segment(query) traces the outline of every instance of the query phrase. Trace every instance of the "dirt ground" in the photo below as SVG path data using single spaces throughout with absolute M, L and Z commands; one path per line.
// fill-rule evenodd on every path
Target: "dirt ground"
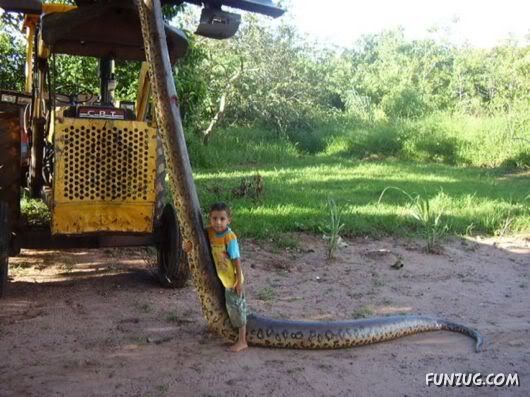
M 452 396 L 472 395 L 491 396 L 530 396 L 530 237 L 453 240 L 444 243 L 439 255 L 425 254 L 421 242 L 401 239 L 345 239 L 333 261 L 325 261 L 325 241 L 314 235 L 292 234 L 279 243 L 263 241 L 242 240 L 241 245 L 250 307 L 255 312 L 279 318 L 318 320 L 345 319 L 400 313 L 425 314 L 453 320 L 479 329 L 485 337 L 485 351 L 475 354 L 473 341 L 468 337 L 450 332 L 435 332 L 415 335 L 379 344 L 334 351 L 302 351 L 253 348 L 238 354 L 229 353 L 223 340 L 209 333 L 193 285 L 180 290 L 161 289 L 152 278 L 153 255 L 142 249 L 73 250 L 57 252 L 25 250 L 18 257 L 10 259 L 11 286 L 7 297 L 0 302 L 0 396 L 421 396 L 430 393 Z M 519 375 L 520 387 L 426 387 L 425 375 L 431 373 L 515 373 Z

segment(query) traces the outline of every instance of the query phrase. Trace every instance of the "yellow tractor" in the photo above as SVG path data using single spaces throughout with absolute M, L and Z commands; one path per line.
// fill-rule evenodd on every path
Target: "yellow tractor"
M 158 254 L 158 270 L 160 282 L 167 287 L 180 287 L 186 282 L 188 271 L 181 247 L 179 227 L 174 208 L 166 201 L 164 157 L 158 134 L 155 117 L 148 117 L 150 86 L 137 7 L 133 0 L 75 0 L 76 5 L 42 4 L 40 0 L 0 0 L 0 7 L 6 11 L 24 13 L 23 27 L 27 40 L 25 86 L 24 93 L 0 86 L 0 297 L 5 293 L 8 281 L 8 257 L 19 254 L 21 248 L 51 249 L 83 247 L 156 246 Z M 240 22 L 240 15 L 223 11 L 224 5 L 274 16 L 284 13 L 269 0 L 223 0 L 199 1 L 189 0 L 194 4 L 203 6 L 198 34 L 219 39 L 230 37 L 236 32 Z M 57 93 L 52 77 L 54 72 L 53 57 L 57 54 L 99 58 L 100 93 Z M 121 101 L 115 97 L 114 60 L 142 62 L 135 104 Z M 32 198 L 43 200 L 50 210 L 51 221 L 43 227 L 30 227 L 20 214 L 21 191 L 23 186 Z M 173 63 L 185 55 L 188 44 L 185 34 L 165 23 L 169 59 Z M 179 5 L 183 0 L 169 0 L 161 3 Z

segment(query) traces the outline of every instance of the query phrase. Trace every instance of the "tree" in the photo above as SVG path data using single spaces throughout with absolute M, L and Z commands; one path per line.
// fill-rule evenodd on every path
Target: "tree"
M 0 65 L 3 65 L 0 69 L 0 88 L 19 91 L 23 91 L 24 85 L 24 76 L 25 54 L 22 42 L 13 35 L 12 30 L 7 23 L 0 19 Z

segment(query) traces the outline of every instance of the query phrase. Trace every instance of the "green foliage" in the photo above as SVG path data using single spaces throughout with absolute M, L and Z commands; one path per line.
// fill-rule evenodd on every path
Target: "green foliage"
M 461 111 L 474 114 L 486 113 L 488 114 L 507 111 L 515 104 L 521 101 L 528 107 L 528 103 L 530 88 L 528 84 L 528 70 L 530 66 L 530 46 L 520 46 L 513 42 L 508 42 L 503 45 L 487 50 L 481 49 L 465 48 L 457 52 L 454 65 L 453 77 L 449 87 L 455 95 L 455 108 Z
M 432 162 L 456 165 L 469 165 L 482 167 L 530 168 L 530 116 L 525 113 L 512 113 L 500 116 L 489 116 L 456 115 L 445 112 L 433 114 L 421 119 L 368 122 L 354 121 L 345 115 L 323 122 L 321 128 L 299 133 L 283 134 L 264 128 L 238 128 L 220 129 L 210 142 L 214 147 L 203 147 L 200 139 L 194 136 L 187 136 L 188 145 L 194 165 L 206 168 L 222 167 L 229 158 L 235 164 L 254 164 L 267 160 L 273 164 L 308 154 L 329 155 L 339 155 L 343 157 L 367 160 L 375 160 L 387 158 L 396 158 L 421 162 Z
M 530 90 L 527 80 L 530 46 L 523 47 L 511 41 L 489 50 L 475 49 L 466 47 L 460 48 L 431 40 L 406 41 L 403 31 L 398 29 L 364 37 L 358 43 L 356 48 L 349 52 L 353 72 L 352 76 L 356 93 L 375 106 L 381 106 L 388 118 L 402 117 L 413 118 L 428 114 L 432 111 L 457 110 L 469 113 L 491 113 L 508 110 L 515 103 L 522 100 L 528 105 Z
M 235 166 L 250 166 L 258 164 L 278 164 L 291 159 L 297 158 L 299 154 L 296 147 L 284 137 L 278 137 L 276 132 L 264 129 L 236 128 L 231 128 L 226 130 L 222 130 L 212 137 L 211 143 L 205 147 L 197 136 L 187 136 L 187 143 L 191 161 L 193 168 L 197 167 L 205 169 L 219 169 L 224 167 L 228 164 Z
M 306 152 L 315 152 L 322 149 L 322 143 L 312 138 L 311 132 L 335 110 L 343 110 L 342 88 L 346 75 L 340 71 L 344 68 L 344 61 L 332 51 L 319 48 L 301 38 L 292 26 L 285 24 L 273 31 L 267 25 L 267 20 L 247 15 L 240 31 L 232 40 L 224 41 L 207 40 L 196 38 L 192 40 L 188 57 L 179 67 L 180 91 L 183 101 L 184 119 L 186 127 L 194 133 L 202 131 L 219 110 L 222 97 L 226 105 L 220 126 L 234 125 L 273 129 Z
M 19 38 L 12 31 L 6 23 L 0 20 L 0 89 L 5 89 L 18 91 L 22 91 L 24 86 L 24 72 L 25 58 L 23 44 Z
M 180 99 L 181 113 L 185 129 L 191 134 L 198 133 L 201 129 L 205 127 L 208 120 L 213 115 L 213 104 L 211 98 L 215 89 L 211 83 L 214 78 L 212 74 L 207 46 L 207 42 L 199 37 L 187 34 L 189 45 L 188 51 L 186 57 L 178 62 L 175 76 L 177 83 L 176 88 Z
M 369 317 L 374 315 L 376 313 L 375 312 L 372 306 L 368 305 L 363 305 L 352 312 L 351 317 L 354 319 L 360 319 Z
M 47 206 L 40 200 L 30 198 L 24 195 L 21 201 L 21 211 L 24 216 L 26 223 L 31 226 L 41 226 L 48 225 L 51 219 L 51 215 L 49 210 Z
M 276 296 L 277 294 L 275 290 L 271 287 L 262 287 L 257 293 L 255 297 L 259 300 L 265 301 L 269 301 L 273 300 Z
M 78 94 L 78 93 L 98 95 L 100 90 L 99 71 L 99 63 L 97 59 L 89 57 L 84 57 L 64 55 L 56 55 L 55 62 L 52 57 L 50 62 L 52 71 L 54 75 L 56 83 L 56 92 L 66 95 Z M 138 78 L 141 65 L 141 62 L 134 62 L 116 61 L 115 70 L 116 81 L 117 83 L 115 94 L 117 100 L 123 100 L 134 101 L 137 93 Z
M 449 198 L 442 191 L 433 199 L 424 198 L 419 194 L 412 196 L 404 190 L 396 187 L 389 186 L 384 189 L 378 199 L 379 205 L 385 193 L 390 189 L 396 190 L 404 194 L 408 199 L 408 210 L 411 217 L 417 221 L 421 232 L 426 242 L 426 250 L 431 253 L 435 253 L 439 241 L 446 233 L 448 229 L 448 225 L 443 220 L 445 205 Z M 435 201 L 439 204 L 435 207 Z
M 417 117 L 426 113 L 434 108 L 445 109 L 448 105 L 449 100 L 446 88 L 451 78 L 451 70 L 454 56 L 453 49 L 443 44 L 437 43 L 431 40 L 406 41 L 402 28 L 364 37 L 357 43 L 357 47 L 349 52 L 353 74 L 353 80 L 355 88 L 360 95 L 368 97 L 375 106 L 381 105 L 387 117 Z
M 403 157 L 418 161 L 429 162 L 440 162 L 448 164 L 455 164 L 457 160 L 458 143 L 456 137 L 450 135 L 447 129 L 447 126 L 434 118 L 430 117 L 417 122 L 402 122 L 400 125 L 402 131 L 401 135 L 404 143 L 403 148 Z
M 116 62 L 115 69 L 116 81 L 117 83 L 115 95 L 118 100 L 127 101 L 135 101 L 138 88 L 138 80 L 141 66 L 141 62 L 125 62 Z
M 86 94 L 92 94 L 97 95 L 100 89 L 98 73 L 98 61 L 94 58 L 63 55 L 57 55 L 55 61 L 55 70 L 51 67 L 56 79 L 56 92 L 66 95 L 81 93 Z
M 359 158 L 378 158 L 392 156 L 398 156 L 401 150 L 402 145 L 398 130 L 392 126 L 385 123 L 378 123 L 371 126 L 355 130 L 349 134 L 349 140 L 347 146 L 347 154 Z
M 517 109 L 503 115 L 477 117 L 472 115 L 441 113 L 435 114 L 420 120 L 403 120 L 395 125 L 401 130 L 400 134 L 403 144 L 403 151 L 401 157 L 418 161 L 430 161 L 484 167 L 497 167 L 502 166 L 523 168 L 529 166 L 530 138 L 530 117 L 527 111 Z
M 305 128 L 307 129 L 292 129 L 286 132 L 285 135 L 286 139 L 297 148 L 300 152 L 313 154 L 318 153 L 324 150 L 326 146 L 326 142 L 324 141 L 322 136 L 320 132 L 314 128 L 310 127 Z
M 338 243 L 340 238 L 340 234 L 343 229 L 345 225 L 341 220 L 343 209 L 342 207 L 337 207 L 336 202 L 332 198 L 328 198 L 327 206 L 329 210 L 329 223 L 321 229 L 325 233 L 325 237 L 327 240 L 327 258 L 330 259 L 334 258 Z
M 345 109 L 347 114 L 353 118 L 361 121 L 370 123 L 374 122 L 377 118 L 377 111 L 376 106 L 372 103 L 372 99 L 368 96 L 364 96 L 359 94 L 354 88 L 350 90 L 345 92 L 344 96 L 345 98 Z
M 448 229 L 448 225 L 443 221 L 444 209 L 443 205 L 447 198 L 442 191 L 432 201 L 419 195 L 416 196 L 411 205 L 411 215 L 421 226 L 423 234 L 427 244 L 426 248 L 428 252 L 432 253 L 436 252 L 436 247 L 441 238 L 445 235 Z M 435 200 L 442 201 L 442 204 L 435 208 L 434 203 Z
M 319 79 L 323 77 L 323 73 L 330 73 L 319 59 L 312 62 L 307 55 L 313 53 L 315 57 L 326 57 L 308 43 L 300 40 L 292 26 L 284 25 L 274 33 L 250 18 L 250 22 L 245 26 L 240 35 L 233 43 L 240 51 L 244 67 L 241 79 L 237 83 L 233 102 L 238 105 L 230 108 L 226 118 L 253 125 L 257 122 L 265 127 L 272 128 L 287 135 L 293 143 L 302 142 L 300 135 L 313 129 L 315 121 L 328 105 L 331 94 L 325 85 Z M 305 146 L 310 149 L 313 143 Z
M 381 104 L 382 110 L 388 115 L 392 117 L 412 119 L 419 118 L 427 112 L 427 105 L 418 91 L 412 88 L 403 88 L 391 92 L 383 97 Z

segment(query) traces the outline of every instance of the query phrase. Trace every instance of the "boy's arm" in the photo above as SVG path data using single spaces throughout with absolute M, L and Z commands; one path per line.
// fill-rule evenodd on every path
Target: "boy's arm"
M 236 290 L 237 294 L 241 296 L 243 292 L 243 279 L 241 262 L 240 257 L 240 253 L 238 241 L 233 231 L 228 237 L 228 241 L 226 246 L 227 254 L 231 260 L 236 269 L 236 282 L 233 288 Z
M 239 258 L 232 260 L 232 262 L 236 268 L 236 283 L 234 286 L 235 291 L 236 290 L 237 294 L 241 296 L 243 292 L 243 286 L 242 279 L 243 279 L 242 275 L 241 262 Z

